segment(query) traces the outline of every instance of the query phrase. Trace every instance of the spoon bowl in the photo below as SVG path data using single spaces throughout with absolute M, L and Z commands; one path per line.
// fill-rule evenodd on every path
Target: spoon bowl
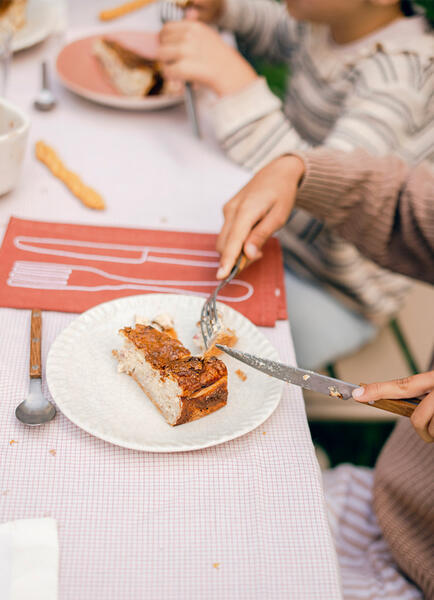
M 18 420 L 27 425 L 34 426 L 41 425 L 52 420 L 56 414 L 56 410 L 53 404 L 48 401 L 43 395 L 41 387 L 41 379 L 31 379 L 29 393 L 26 399 L 18 405 L 15 411 L 15 414 Z

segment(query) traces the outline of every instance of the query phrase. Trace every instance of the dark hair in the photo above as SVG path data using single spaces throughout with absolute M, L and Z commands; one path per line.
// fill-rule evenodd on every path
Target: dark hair
M 412 0 L 400 0 L 400 7 L 403 14 L 407 17 L 408 17 L 412 16 L 416 14 L 416 12 L 414 8 Z
M 410 17 L 419 14 L 424 14 L 426 20 L 432 29 L 434 26 L 434 21 L 421 7 L 415 8 L 413 0 L 400 0 L 400 8 L 405 17 Z

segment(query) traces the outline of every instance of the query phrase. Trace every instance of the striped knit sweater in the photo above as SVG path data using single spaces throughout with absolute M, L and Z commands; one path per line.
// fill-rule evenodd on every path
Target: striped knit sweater
M 424 159 L 434 161 L 434 40 L 426 31 L 424 17 L 403 18 L 356 43 L 339 46 L 332 41 L 327 27 L 297 22 L 289 17 L 283 4 L 268 0 L 227 0 L 220 25 L 235 32 L 250 53 L 289 63 L 291 78 L 284 104 L 269 90 L 262 77 L 239 93 L 219 99 L 214 109 L 216 134 L 223 148 L 230 158 L 250 169 L 257 170 L 274 158 L 289 152 L 321 145 L 346 151 L 359 147 L 380 155 L 396 153 L 412 164 Z M 318 280 L 364 315 L 378 321 L 395 312 L 400 306 L 409 286 L 405 279 L 382 269 L 363 257 L 357 250 L 303 210 L 295 212 L 281 234 L 286 263 L 301 275 Z

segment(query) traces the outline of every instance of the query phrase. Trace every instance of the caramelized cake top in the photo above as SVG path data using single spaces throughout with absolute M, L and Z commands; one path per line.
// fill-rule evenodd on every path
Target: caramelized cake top
M 214 384 L 222 378 L 227 376 L 227 370 L 225 364 L 220 360 L 214 357 L 202 357 L 194 356 L 182 345 L 180 341 L 171 337 L 166 333 L 149 326 L 138 324 L 134 328 L 126 327 L 119 331 L 142 352 L 146 361 L 150 363 L 154 368 L 159 370 L 163 378 L 170 376 L 176 379 L 184 394 L 190 395 L 202 389 Z

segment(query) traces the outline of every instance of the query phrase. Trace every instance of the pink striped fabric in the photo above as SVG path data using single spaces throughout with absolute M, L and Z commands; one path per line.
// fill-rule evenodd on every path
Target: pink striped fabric
M 422 594 L 399 570 L 378 525 L 373 509 L 373 486 L 374 474 L 373 470 L 349 465 L 342 465 L 332 470 L 325 471 L 323 475 L 329 520 L 335 542 L 341 572 L 344 600 L 422 600 Z

